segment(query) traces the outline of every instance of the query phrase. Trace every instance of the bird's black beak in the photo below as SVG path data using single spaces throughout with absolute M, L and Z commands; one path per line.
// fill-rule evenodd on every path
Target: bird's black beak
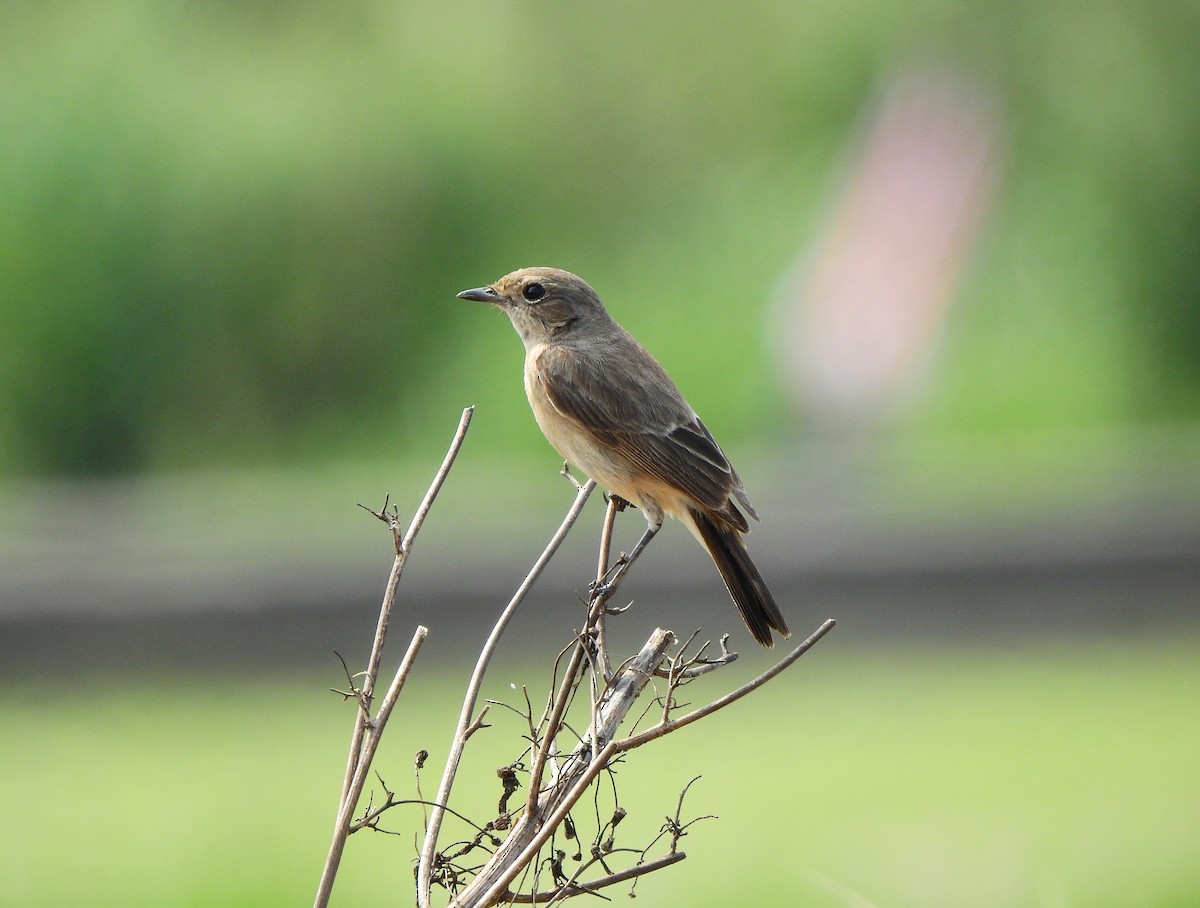
M 473 289 L 465 290 L 456 295 L 460 299 L 477 301 L 489 303 L 496 305 L 504 305 L 505 299 L 491 287 L 482 287 Z

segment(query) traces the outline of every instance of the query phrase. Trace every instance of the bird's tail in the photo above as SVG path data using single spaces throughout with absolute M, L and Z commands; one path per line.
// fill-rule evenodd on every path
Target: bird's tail
M 738 530 L 722 521 L 692 507 L 690 513 L 700 539 L 708 551 L 720 573 L 747 627 L 756 640 L 765 647 L 773 646 L 772 629 L 785 637 L 790 636 L 790 631 L 772 595 L 758 570 L 750 558 Z

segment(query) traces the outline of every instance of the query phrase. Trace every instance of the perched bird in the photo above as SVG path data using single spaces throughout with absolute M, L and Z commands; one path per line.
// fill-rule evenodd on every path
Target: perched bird
M 680 520 L 707 550 L 716 565 L 749 631 L 762 646 L 773 646 L 772 630 L 790 637 L 786 623 L 762 577 L 748 555 L 741 536 L 750 530 L 745 515 L 758 519 L 739 478 L 717 443 L 660 364 L 624 329 L 611 318 L 593 288 L 576 275 L 558 269 L 539 267 L 514 271 L 489 286 L 460 292 L 457 297 L 494 304 L 507 314 L 526 347 L 524 386 L 539 428 L 562 457 L 612 493 L 642 509 L 649 527 L 629 558 L 635 558 L 661 526 L 666 513 Z

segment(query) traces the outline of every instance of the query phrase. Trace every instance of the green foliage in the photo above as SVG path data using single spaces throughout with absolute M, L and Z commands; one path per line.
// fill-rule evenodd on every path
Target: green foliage
M 777 401 L 770 364 L 745 354 L 762 346 L 765 298 L 810 231 L 855 121 L 881 79 L 904 59 L 947 59 L 1002 97 L 1011 134 L 1003 196 L 932 384 L 938 390 L 910 416 L 914 428 L 1030 428 L 1059 422 L 1194 417 L 1200 412 L 1197 234 L 1200 228 L 1197 20 L 1192 6 L 992 4 L 761 4 L 752 16 L 721 3 L 589 6 L 504 2 L 203 3 L 80 0 L 63 4 L 8 4 L 0 14 L 0 238 L 0 468 L 13 473 L 110 473 L 157 467 L 378 455 L 411 442 L 426 415 L 484 399 L 527 430 L 516 380 L 518 348 L 506 328 L 452 295 L 523 264 L 561 264 L 596 283 L 619 317 L 661 357 L 722 436 L 762 432 Z M 514 431 L 496 441 L 515 450 L 541 444 L 532 431 Z

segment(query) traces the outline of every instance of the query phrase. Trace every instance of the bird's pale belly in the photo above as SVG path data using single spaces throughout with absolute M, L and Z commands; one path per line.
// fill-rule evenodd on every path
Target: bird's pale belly
M 540 388 L 535 388 L 529 397 L 536 421 L 549 442 L 563 458 L 603 486 L 624 498 L 637 504 L 631 484 L 635 475 L 629 466 L 607 449 L 600 446 L 592 436 L 555 410 Z

